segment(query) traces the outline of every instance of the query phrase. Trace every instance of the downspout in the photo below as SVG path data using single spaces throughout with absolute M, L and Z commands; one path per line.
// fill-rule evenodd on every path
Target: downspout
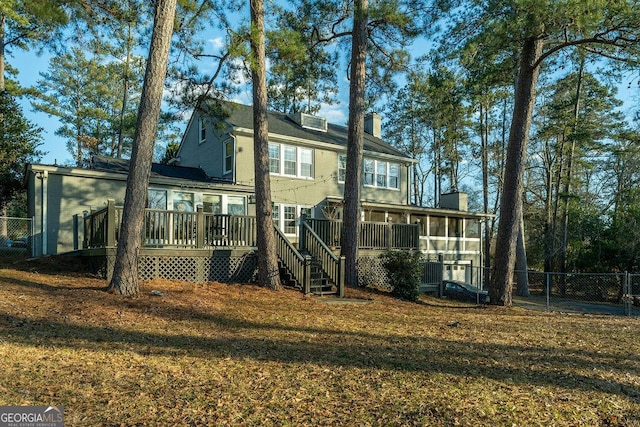
M 237 163 L 237 153 L 236 151 L 238 147 L 235 135 L 231 134 L 231 138 L 233 142 L 233 149 L 232 170 L 232 178 L 233 184 L 237 183 L 236 179 Z
M 411 174 L 411 167 L 412 165 L 413 164 L 409 163 L 404 165 L 406 165 L 406 186 L 407 190 L 406 199 L 406 204 L 407 206 L 411 206 L 411 178 L 410 180 Z M 417 204 L 417 199 L 416 201 L 416 206 Z
M 42 182 L 41 185 L 41 232 L 42 256 L 46 255 L 48 254 L 47 241 L 47 220 L 48 214 L 47 210 L 48 198 L 48 190 L 47 186 L 48 176 L 48 171 L 43 171 L 38 175 Z

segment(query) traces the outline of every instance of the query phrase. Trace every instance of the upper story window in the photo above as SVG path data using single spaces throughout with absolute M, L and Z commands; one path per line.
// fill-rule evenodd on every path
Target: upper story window
M 229 140 L 224 143 L 224 173 L 230 173 L 233 168 L 233 164 L 234 146 L 233 141 Z
M 339 154 L 338 157 L 338 181 L 342 183 L 344 183 L 346 178 L 346 166 L 347 156 L 343 154 Z
M 380 188 L 399 189 L 400 181 L 400 169 L 399 164 L 366 158 L 363 161 L 363 173 L 362 177 L 364 186 L 371 186 Z M 346 175 L 346 154 L 338 154 L 338 181 L 344 184 Z
M 283 144 L 269 143 L 269 163 L 270 173 L 275 174 L 303 178 L 313 178 L 314 171 L 313 158 L 313 150 L 311 149 L 286 145 Z
M 201 144 L 205 142 L 206 140 L 206 123 L 202 117 L 200 117 L 198 121 L 198 127 L 199 143 Z

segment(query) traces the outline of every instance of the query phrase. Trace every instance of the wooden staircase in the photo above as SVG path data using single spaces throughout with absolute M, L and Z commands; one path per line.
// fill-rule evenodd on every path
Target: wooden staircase
M 310 286 L 309 288 L 310 294 L 322 296 L 325 295 L 334 295 L 338 293 L 337 287 L 332 282 L 322 269 L 322 263 L 307 253 L 303 253 L 309 263 L 310 280 Z M 284 264 L 279 259 L 279 268 L 281 281 L 283 286 L 290 287 L 304 291 L 304 285 L 298 281 Z
M 337 256 L 325 245 L 308 225 L 301 221 L 299 245 L 295 247 L 275 225 L 280 278 L 284 286 L 292 287 L 300 290 L 306 294 L 323 295 L 329 295 L 334 294 L 339 297 L 344 297 L 344 270 L 345 258 Z

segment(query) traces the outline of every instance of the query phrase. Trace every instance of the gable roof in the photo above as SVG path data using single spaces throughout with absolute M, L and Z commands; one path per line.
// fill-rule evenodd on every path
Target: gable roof
M 151 170 L 151 177 L 157 177 L 174 178 L 207 183 L 217 182 L 218 183 L 227 183 L 231 181 L 220 179 L 210 177 L 200 168 L 159 164 L 160 163 L 152 163 Z M 91 169 L 107 172 L 129 173 L 129 160 L 115 158 L 104 156 L 94 155 L 92 159 Z
M 268 119 L 268 130 L 270 134 L 276 134 L 314 141 L 332 144 L 340 146 L 346 149 L 348 128 L 344 126 L 327 123 L 327 132 L 325 132 L 301 127 L 286 114 L 272 111 L 268 111 L 267 115 Z M 253 107 L 235 103 L 224 101 L 221 103 L 228 117 L 223 120 L 230 125 L 237 128 L 253 129 Z M 364 150 L 372 152 L 395 156 L 410 159 L 406 154 L 398 150 L 383 140 L 365 132 L 364 135 Z

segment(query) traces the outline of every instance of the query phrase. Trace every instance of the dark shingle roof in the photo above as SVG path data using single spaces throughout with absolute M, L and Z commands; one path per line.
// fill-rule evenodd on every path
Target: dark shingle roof
M 300 126 L 284 113 L 268 111 L 268 119 L 269 133 L 283 135 L 320 142 L 338 145 L 342 147 L 346 148 L 347 144 L 347 127 L 328 123 L 327 133 L 320 131 L 304 128 Z M 223 102 L 224 109 L 230 116 L 225 120 L 233 126 L 242 128 L 253 129 L 253 108 L 250 106 L 228 102 Z M 407 158 L 408 156 L 395 148 L 381 139 L 365 133 L 364 138 L 364 150 Z
M 210 183 L 211 182 L 229 182 L 225 180 L 211 179 L 201 168 L 167 165 L 156 163 L 152 163 L 151 172 L 151 177 L 163 177 L 181 179 L 193 181 Z M 95 155 L 92 160 L 92 169 L 102 171 L 109 172 L 128 173 L 129 169 L 129 160 L 121 159 Z

